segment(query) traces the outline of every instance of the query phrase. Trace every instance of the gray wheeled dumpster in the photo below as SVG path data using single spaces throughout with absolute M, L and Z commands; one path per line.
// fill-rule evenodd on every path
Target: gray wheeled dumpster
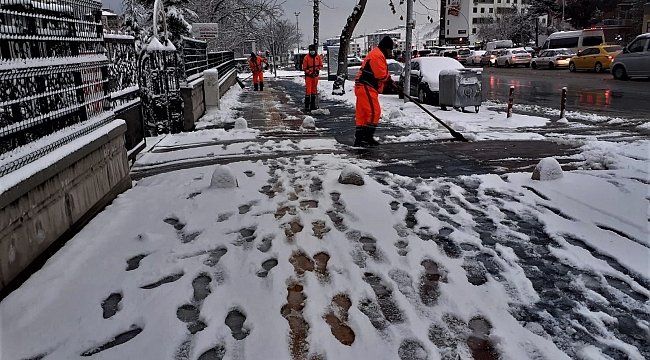
M 447 106 L 464 109 L 466 107 L 474 106 L 477 113 L 482 102 L 482 74 L 480 70 L 476 69 L 458 69 L 454 70 L 444 70 L 439 73 L 439 104 L 444 111 Z

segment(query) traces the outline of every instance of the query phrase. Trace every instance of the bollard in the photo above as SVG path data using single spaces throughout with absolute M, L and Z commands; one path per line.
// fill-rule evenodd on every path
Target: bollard
M 511 118 L 512 114 L 512 110 L 514 99 L 514 91 L 515 87 L 513 86 L 510 87 L 508 104 L 507 113 L 507 118 Z
M 564 119 L 564 112 L 566 109 L 566 86 L 562 88 L 562 101 L 560 104 L 560 119 Z

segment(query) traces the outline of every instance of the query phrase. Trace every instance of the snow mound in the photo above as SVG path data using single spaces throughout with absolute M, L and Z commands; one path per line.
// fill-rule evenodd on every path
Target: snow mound
M 391 111 L 390 111 L 389 115 L 389 119 L 396 119 L 401 117 L 405 114 L 402 111 L 395 109 Z
M 365 184 L 364 177 L 364 173 L 362 169 L 355 165 L 347 165 L 342 171 L 339 177 L 338 182 L 342 184 L 350 184 L 360 186 Z
M 238 182 L 235 174 L 233 170 L 229 166 L 225 165 L 219 165 L 214 171 L 211 179 L 210 188 L 234 188 L 238 187 Z
M 314 130 L 316 127 L 314 118 L 310 116 L 306 116 L 303 121 L 301 126 L 303 129 Z
M 316 115 L 330 115 L 330 111 L 327 109 L 316 109 L 311 111 L 311 114 Z
M 533 180 L 539 180 L 543 181 L 554 180 L 559 179 L 563 177 L 563 171 L 558 161 L 552 157 L 548 157 L 541 160 L 536 166 L 533 172 L 532 177 Z
M 239 117 L 241 118 L 237 118 L 234 123 L 234 129 L 239 130 L 244 130 L 248 128 L 247 125 L 247 121 L 243 118 Z
M 570 123 L 569 122 L 567 118 L 565 117 L 563 117 L 557 121 L 557 123 L 566 124 Z

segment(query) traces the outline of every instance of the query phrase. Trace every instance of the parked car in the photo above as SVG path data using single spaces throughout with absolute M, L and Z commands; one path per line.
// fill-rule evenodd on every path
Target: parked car
M 574 72 L 577 70 L 594 70 L 597 74 L 609 69 L 615 55 L 622 50 L 622 46 L 616 45 L 600 45 L 598 46 L 590 47 L 578 52 L 576 56 L 572 57 L 569 64 L 569 71 Z
M 493 50 L 489 51 L 486 51 L 481 58 L 481 65 L 484 66 L 491 66 L 495 65 L 496 58 L 499 52 L 499 50 Z
M 442 52 L 442 57 L 446 57 L 451 58 L 458 60 L 459 58 L 458 51 L 456 50 L 446 50 Z
M 347 59 L 348 64 L 349 68 L 351 66 L 361 66 L 363 61 L 361 58 L 354 56 L 349 56 Z
M 482 58 L 486 51 L 480 50 L 473 50 L 467 59 L 466 65 L 482 65 Z
M 615 56 L 611 67 L 614 78 L 621 80 L 625 80 L 631 77 L 650 77 L 650 33 L 646 33 L 636 37 L 626 48 Z
M 522 65 L 529 67 L 531 61 L 532 55 L 522 48 L 516 48 L 514 49 L 509 49 L 503 50 L 497 58 L 495 63 L 496 67 L 503 66 L 508 67 Z
M 400 77 L 404 69 L 404 65 L 396 60 L 391 59 L 387 59 L 387 67 L 391 77 L 395 83 L 399 82 Z M 385 87 L 382 94 L 396 94 L 395 90 L 391 88 Z
M 458 56 L 457 60 L 462 64 L 466 64 L 468 59 L 469 58 L 471 54 L 471 50 L 470 50 L 467 48 L 462 48 L 458 50 Z
M 575 54 L 568 49 L 555 49 L 551 50 L 544 50 L 537 58 L 533 58 L 531 62 L 531 66 L 533 69 L 542 68 L 556 69 L 557 68 L 568 67 L 570 60 Z
M 463 65 L 455 59 L 446 57 L 424 57 L 411 60 L 410 88 L 409 91 L 410 96 L 417 97 L 421 103 L 427 103 L 433 105 L 439 105 L 439 75 L 442 70 L 447 70 L 464 69 Z M 404 86 L 404 77 L 406 76 L 403 71 L 398 82 L 401 86 Z

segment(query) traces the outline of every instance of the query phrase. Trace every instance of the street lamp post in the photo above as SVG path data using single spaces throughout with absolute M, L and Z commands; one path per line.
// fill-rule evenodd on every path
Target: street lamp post
M 297 40 L 297 53 L 299 53 L 300 49 L 300 41 L 299 28 L 298 17 L 300 14 L 300 12 L 294 12 L 294 14 L 296 18 L 296 22 Z

